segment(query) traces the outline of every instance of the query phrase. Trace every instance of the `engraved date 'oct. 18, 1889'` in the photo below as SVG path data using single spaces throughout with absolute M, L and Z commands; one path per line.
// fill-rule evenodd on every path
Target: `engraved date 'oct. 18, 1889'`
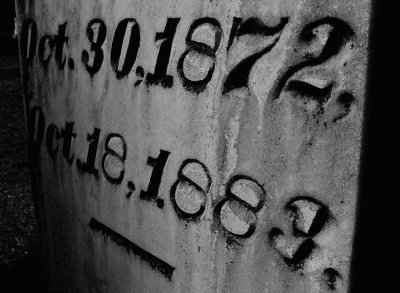
M 177 178 L 170 188 L 170 202 L 178 218 L 184 221 L 195 224 L 200 221 L 207 207 L 214 206 L 213 213 L 214 219 L 226 236 L 228 244 L 232 237 L 244 241 L 250 238 L 257 230 L 258 215 L 268 203 L 265 188 L 254 179 L 246 175 L 238 174 L 231 177 L 226 184 L 224 197 L 214 204 L 209 204 L 212 199 L 209 193 L 213 181 L 207 166 L 195 159 L 188 159 L 183 161 L 177 174 Z M 99 180 L 102 175 L 110 184 L 121 185 L 125 177 L 125 162 L 127 157 L 128 147 L 123 137 L 119 134 L 113 133 L 106 135 L 104 143 L 100 143 L 101 129 L 94 128 L 93 133 L 87 135 L 88 146 L 86 160 L 74 157 L 73 141 L 80 136 L 74 132 L 74 122 L 66 122 L 64 127 L 60 128 L 51 122 L 46 128 L 46 120 L 40 107 L 35 107 L 30 111 L 29 120 L 29 139 L 34 160 L 40 159 L 38 155 L 42 144 L 45 145 L 48 155 L 53 161 L 58 160 L 62 157 L 72 167 L 74 160 L 76 167 L 82 174 L 86 173 Z M 284 214 L 289 214 L 289 219 L 292 223 L 292 242 L 297 244 L 297 250 L 289 254 L 284 243 L 288 243 L 284 232 L 279 228 L 272 228 L 266 239 L 281 257 L 284 264 L 294 272 L 301 270 L 317 249 L 321 249 L 314 238 L 335 220 L 328 207 L 319 201 L 309 196 L 299 196 L 289 200 L 283 208 Z M 170 151 L 160 150 L 158 157 L 148 157 L 147 163 L 152 171 L 146 190 L 136 191 L 136 186 L 132 180 L 127 181 L 127 188 L 126 199 L 130 200 L 134 194 L 140 199 L 156 205 L 159 209 L 164 209 L 164 195 L 159 194 L 160 184 L 170 155 Z M 339 286 L 342 277 L 336 269 L 329 267 L 323 271 L 323 277 L 328 287 L 333 290 Z M 99 229 L 110 236 L 120 238 L 122 242 L 132 243 L 121 235 L 115 233 L 93 218 L 90 224 L 93 229 Z M 128 245 L 140 256 L 147 253 L 133 243 Z M 161 262 L 161 272 L 167 270 L 170 279 L 173 271 L 169 266 Z M 98 149 L 99 145 L 104 145 L 104 150 Z M 152 256 L 153 262 L 161 261 Z

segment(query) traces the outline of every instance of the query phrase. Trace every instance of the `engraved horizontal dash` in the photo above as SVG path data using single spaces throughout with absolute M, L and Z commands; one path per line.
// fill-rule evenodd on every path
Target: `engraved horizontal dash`
M 152 254 L 146 251 L 134 243 L 105 225 L 93 218 L 91 218 L 89 225 L 90 228 L 101 233 L 107 237 L 118 245 L 124 248 L 129 252 L 135 255 L 145 262 L 151 266 L 151 268 L 158 271 L 165 277 L 170 281 L 175 268 L 170 265 L 164 261 L 158 258 Z

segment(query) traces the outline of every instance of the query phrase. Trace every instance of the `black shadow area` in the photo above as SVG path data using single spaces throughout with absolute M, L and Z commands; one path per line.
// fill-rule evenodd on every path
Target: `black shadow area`
M 394 18 L 389 15 L 389 11 L 397 12 L 392 1 L 374 0 L 372 8 L 370 39 L 368 63 L 367 92 L 362 145 L 356 230 L 353 248 L 352 264 L 350 277 L 351 293 L 366 292 L 395 292 L 398 282 L 394 275 L 398 270 L 398 261 L 394 259 L 398 256 L 397 236 L 398 232 L 397 224 L 400 213 L 399 206 L 396 199 L 400 194 L 396 189 L 399 182 L 396 159 L 399 150 L 398 143 L 399 130 L 397 127 L 400 108 L 395 105 L 398 98 L 398 81 L 393 80 L 398 77 L 398 67 L 395 65 L 398 53 L 393 52 L 398 35 L 397 30 L 399 24 L 391 25 L 389 22 L 398 18 L 398 15 Z

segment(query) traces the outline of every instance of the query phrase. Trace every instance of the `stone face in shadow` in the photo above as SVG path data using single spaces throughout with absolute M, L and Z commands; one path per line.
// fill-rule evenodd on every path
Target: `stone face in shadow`
M 39 256 L 35 254 L 31 254 L 22 258 L 15 262 L 11 263 L 7 265 L 0 265 L 0 277 L 1 291 L 5 293 L 24 292 L 45 292 L 44 288 L 44 284 L 40 262 Z

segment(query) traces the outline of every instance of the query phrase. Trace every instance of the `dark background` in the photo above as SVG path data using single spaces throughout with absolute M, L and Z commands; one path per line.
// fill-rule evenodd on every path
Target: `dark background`
M 14 33 L 14 19 L 15 15 L 14 0 L 1 0 L 0 9 L 0 54 L 14 54 L 17 50 L 17 39 L 12 37 Z
M 15 13 L 13 0 L 1 0 L 0 9 L 0 293 L 19 292 L 42 292 L 42 279 L 37 230 L 33 207 L 29 172 L 27 140 L 25 126 L 18 53 L 17 39 L 14 35 L 14 21 Z

